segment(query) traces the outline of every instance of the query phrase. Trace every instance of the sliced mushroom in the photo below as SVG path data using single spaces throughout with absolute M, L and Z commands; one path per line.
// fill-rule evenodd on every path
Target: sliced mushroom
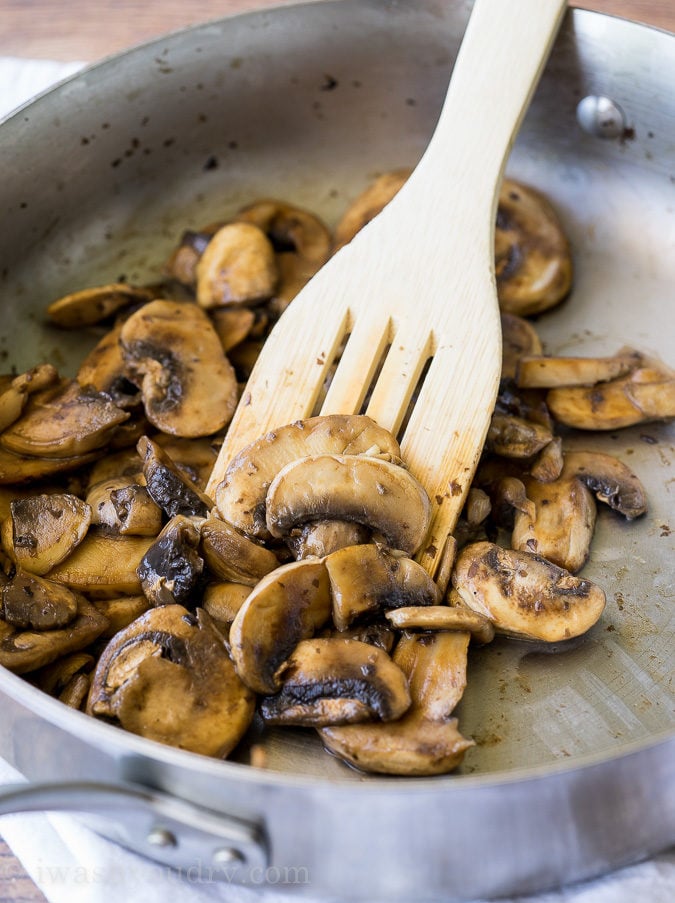
M 516 383 L 520 388 L 552 388 L 560 386 L 591 386 L 597 383 L 615 379 L 629 373 L 641 364 L 641 355 L 636 352 L 628 350 L 610 357 L 589 358 L 579 357 L 555 357 L 536 355 L 522 356 L 517 364 Z
M 389 546 L 413 555 L 422 545 L 428 529 L 430 517 L 430 503 L 424 488 L 409 472 L 396 464 L 366 455 L 316 455 L 293 462 L 279 472 L 268 489 L 266 500 L 266 519 L 268 531 L 277 538 L 283 537 L 299 524 L 318 520 L 335 519 L 360 523 L 383 537 Z
M 364 525 L 338 520 L 324 520 L 319 522 L 305 524 L 293 530 L 285 540 L 294 557 L 299 560 L 309 557 L 324 557 L 342 548 L 349 546 L 367 543 L 370 538 L 370 532 Z
M 44 575 L 67 558 L 86 536 L 91 520 L 91 508 L 74 495 L 61 493 L 54 493 L 18 499 L 10 504 L 10 516 L 2 525 L 3 546 L 12 559 L 24 570 L 37 575 Z
M 397 629 L 414 630 L 446 630 L 468 632 L 480 643 L 488 643 L 492 641 L 495 631 L 492 622 L 486 617 L 464 606 L 436 605 L 403 607 L 385 612 L 385 616 L 391 625 Z
M 551 389 L 547 395 L 547 403 L 554 418 L 561 423 L 578 429 L 605 430 L 619 429 L 639 423 L 675 417 L 675 377 L 670 369 L 661 364 L 652 363 L 648 366 L 637 368 L 625 376 L 589 387 L 568 387 Z
M 140 389 L 129 380 L 129 369 L 121 347 L 120 340 L 123 324 L 120 324 L 104 335 L 81 364 L 75 377 L 82 388 L 91 387 L 98 392 L 106 393 L 119 408 L 126 409 L 138 406 L 141 401 Z
M 601 588 L 588 580 L 579 578 L 538 555 L 522 551 L 506 550 L 492 543 L 484 542 L 465 547 L 459 555 L 453 575 L 453 585 L 466 605 L 493 620 L 497 632 L 524 638 L 556 642 L 581 635 L 597 622 L 605 606 L 605 595 Z
M 394 651 L 393 660 L 408 678 L 412 702 L 410 709 L 399 720 L 384 724 L 366 724 L 324 728 L 319 733 L 327 748 L 346 762 L 364 771 L 400 775 L 431 775 L 448 773 L 460 764 L 467 749 L 475 745 L 457 731 L 457 719 L 449 717 L 462 696 L 466 683 L 467 650 L 469 641 L 469 632 L 439 632 L 432 634 L 403 635 Z
M 222 429 L 230 420 L 237 402 L 238 392 L 234 372 L 223 351 L 218 337 L 207 315 L 194 304 L 157 300 L 148 304 L 129 318 L 122 328 L 120 339 L 127 362 L 140 379 L 145 412 L 149 421 L 159 429 L 172 435 L 193 438 L 210 435 Z
M 519 459 L 528 458 L 538 453 L 552 440 L 553 436 L 550 430 L 540 424 L 529 421 L 519 417 L 495 413 L 492 417 L 486 441 L 486 447 L 494 453 L 504 457 Z
M 200 609 L 194 617 L 181 605 L 168 605 L 148 611 L 113 638 L 104 651 L 97 666 L 87 704 L 87 712 L 97 717 L 116 719 L 124 729 L 154 740 L 204 755 L 224 757 L 235 747 L 249 725 L 254 713 L 254 696 L 238 678 L 222 637 L 207 614 Z
M 52 322 L 64 328 L 79 328 L 96 324 L 129 306 L 149 302 L 154 296 L 152 290 L 129 285 L 125 283 L 114 283 L 85 289 L 66 295 L 49 305 L 46 312 Z
M 7 450 L 16 454 L 62 458 L 82 455 L 105 446 L 121 423 L 129 419 L 129 414 L 113 404 L 105 394 L 83 388 L 75 381 L 71 381 L 55 390 L 47 390 L 32 397 L 26 407 L 22 416 L 0 435 L 0 441 Z
M 250 333 L 255 321 L 255 312 L 247 308 L 235 307 L 217 308 L 210 311 L 211 320 L 220 340 L 224 352 L 227 353 L 242 342 Z
M 2 587 L 2 603 L 4 620 L 13 627 L 20 629 L 43 630 L 65 627 L 75 619 L 78 609 L 77 596 L 64 585 L 19 570 L 10 581 Z
M 216 504 L 222 517 L 243 532 L 261 539 L 270 539 L 265 520 L 265 501 L 268 487 L 279 471 L 289 463 L 305 456 L 321 454 L 362 454 L 373 448 L 396 455 L 401 453 L 395 438 L 369 418 L 362 415 L 330 415 L 296 422 L 276 429 L 247 446 L 233 458 L 216 490 Z
M 58 565 L 48 572 L 48 578 L 63 583 L 73 589 L 85 592 L 92 597 L 127 595 L 138 595 L 142 592 L 140 580 L 137 574 L 137 568 L 152 542 L 152 538 L 146 537 L 112 535 L 90 530 L 78 547 Z
M 196 273 L 197 265 L 209 242 L 217 230 L 225 223 L 219 222 L 207 225 L 197 231 L 188 230 L 183 233 L 179 244 L 168 260 L 166 269 L 170 276 L 175 279 L 183 285 L 190 287 L 195 286 L 197 277 Z
M 406 168 L 387 172 L 380 176 L 355 199 L 344 214 L 338 224 L 335 231 L 335 250 L 339 249 L 348 242 L 390 202 L 410 176 L 411 170 Z
M 0 486 L 14 486 L 24 484 L 77 470 L 94 461 L 101 455 L 100 451 L 92 452 L 85 455 L 78 455 L 60 458 L 52 458 L 29 456 L 14 454 L 0 447 Z
M 528 518 L 533 520 L 536 515 L 534 503 L 528 497 L 523 479 L 512 476 L 504 476 L 492 487 L 493 512 L 494 520 L 498 525 L 507 529 L 512 529 L 514 518 L 514 512 L 519 512 Z
M 213 501 L 179 469 L 168 453 L 145 435 L 138 440 L 137 449 L 143 461 L 143 472 L 148 493 L 154 502 L 171 518 L 178 515 L 205 517 L 213 506 Z
M 469 491 L 464 509 L 464 515 L 469 525 L 474 526 L 481 524 L 489 515 L 492 507 L 489 495 L 481 489 L 473 486 Z
M 558 437 L 554 437 L 539 453 L 536 459 L 530 468 L 530 473 L 536 480 L 546 483 L 556 480 L 562 475 L 563 465 L 562 438 Z
M 264 344 L 264 340 L 246 340 L 229 351 L 229 358 L 239 381 L 245 383 L 249 378 L 253 370 L 255 364 L 262 350 Z
M 539 355 L 543 352 L 541 342 L 533 324 L 521 317 L 511 313 L 501 312 L 502 343 L 502 378 L 515 379 L 518 361 L 525 355 Z
M 647 501 L 645 489 L 637 476 L 622 462 L 614 456 L 600 452 L 586 451 L 567 451 L 564 456 L 563 476 L 570 478 L 574 476 L 580 480 L 596 495 L 597 499 L 617 511 L 630 520 L 640 516 L 647 511 Z
M 153 437 L 153 441 L 163 449 L 170 457 L 179 470 L 189 478 L 191 482 L 203 490 L 206 486 L 217 458 L 219 444 L 217 439 L 210 438 L 192 439 L 185 439 L 160 433 Z
M 0 642 L 0 664 L 17 674 L 24 674 L 38 669 L 70 653 L 84 649 L 100 636 L 107 627 L 107 619 L 101 614 L 82 596 L 77 593 L 77 616 L 64 627 L 47 630 L 34 631 L 30 630 L 19 631 L 9 627 L 3 630 Z
M 581 481 L 573 476 L 543 483 L 533 479 L 524 478 L 527 497 L 532 506 L 531 511 L 516 511 L 511 542 L 512 549 L 536 553 L 571 573 L 576 573 L 587 563 L 596 520 L 596 505 L 591 493 Z
M 56 383 L 59 377 L 55 368 L 49 364 L 44 364 L 33 368 L 12 379 L 8 386 L 3 388 L 0 397 L 0 432 L 6 429 L 21 416 L 29 396 L 50 387 Z
M 95 608 L 107 618 L 109 627 L 101 634 L 101 639 L 110 639 L 120 630 L 125 628 L 151 607 L 145 595 L 137 595 L 135 596 L 122 596 L 117 598 L 96 600 L 93 603 Z
M 125 448 L 100 458 L 94 463 L 90 470 L 85 490 L 87 492 L 97 485 L 112 479 L 123 478 L 130 482 L 137 483 L 141 486 L 144 482 L 142 471 L 142 465 L 136 449 Z
M 253 587 L 265 576 L 278 567 L 280 563 L 275 554 L 242 534 L 229 524 L 216 517 L 210 517 L 201 525 L 201 550 L 208 568 L 219 580 L 232 581 Z
M 230 631 L 231 652 L 239 675 L 250 688 L 264 694 L 274 694 L 280 687 L 279 671 L 300 641 L 311 637 L 330 618 L 331 604 L 329 578 L 323 562 L 310 559 L 282 566 L 263 578 L 253 590 L 235 618 Z
M 267 724 L 315 727 L 371 721 L 389 722 L 399 717 L 409 708 L 411 701 L 406 676 L 384 651 L 374 646 L 351 639 L 333 638 L 317 638 L 300 642 L 280 672 L 281 688 L 277 694 L 262 698 L 259 711 Z
M 251 586 L 228 581 L 208 584 L 205 589 L 202 600 L 202 607 L 221 625 L 229 628 L 250 594 Z
M 82 676 L 87 677 L 86 686 L 88 693 L 89 681 L 89 675 L 95 664 L 94 656 L 84 652 L 75 652 L 62 658 L 43 668 L 31 675 L 31 682 L 50 695 L 60 698 L 64 692 L 68 692 L 71 700 L 74 688 L 73 681 Z
M 505 312 L 524 316 L 542 312 L 559 303 L 569 292 L 572 280 L 572 262 L 569 245 L 557 216 L 550 204 L 540 193 L 513 180 L 504 179 L 499 196 L 495 235 L 495 254 L 497 285 L 500 307 Z
M 390 654 L 397 638 L 396 632 L 390 627 L 382 623 L 373 623 L 369 624 L 359 625 L 343 631 L 338 631 L 333 628 L 326 628 L 319 636 L 326 637 L 339 637 L 345 639 L 352 639 L 375 646 Z
M 92 511 L 92 524 L 105 527 L 114 532 L 124 535 L 157 536 L 162 526 L 162 510 L 151 498 L 146 488 L 123 477 L 115 477 L 97 484 L 88 490 L 86 501 Z
M 262 229 L 250 223 L 236 222 L 227 224 L 220 228 L 210 240 L 196 266 L 198 304 L 204 308 L 212 308 L 232 304 L 257 303 L 272 296 L 278 276 L 274 255 L 274 248 Z
M 382 545 L 366 544 L 347 547 L 333 553 L 325 559 L 325 565 L 330 579 L 332 595 L 333 621 L 338 630 L 346 630 L 356 621 L 379 614 L 387 609 L 403 606 L 418 605 L 436 605 L 440 603 L 440 592 L 435 583 L 422 566 L 410 558 L 392 553 Z
M 181 515 L 176 515 L 166 525 L 144 555 L 138 567 L 138 574 L 143 592 L 153 606 L 161 606 L 175 603 L 193 608 L 198 601 L 204 567 L 204 561 L 198 553 L 200 531 L 193 521 Z

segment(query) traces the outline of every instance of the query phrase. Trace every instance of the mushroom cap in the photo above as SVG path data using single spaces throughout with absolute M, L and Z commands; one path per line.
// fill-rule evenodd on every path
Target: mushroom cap
M 153 606 L 160 606 L 170 604 L 181 604 L 193 608 L 196 601 L 196 595 L 201 586 L 204 567 L 204 561 L 198 553 L 200 538 L 200 530 L 190 518 L 177 514 L 165 526 L 146 551 L 138 567 L 137 572 L 143 592 Z
M 265 503 L 268 487 L 281 469 L 297 459 L 319 454 L 362 454 L 373 449 L 399 457 L 401 448 L 391 434 L 365 415 L 329 415 L 295 422 L 269 432 L 240 451 L 228 465 L 224 478 L 216 488 L 216 503 L 221 517 L 246 534 L 262 539 L 270 539 L 265 520 Z
M 269 532 L 276 537 L 283 537 L 299 524 L 318 520 L 331 519 L 350 521 L 362 524 L 383 537 L 389 546 L 412 555 L 420 548 L 427 533 L 430 519 L 430 502 L 424 488 L 407 470 L 392 462 L 366 455 L 324 455 L 309 456 L 290 463 L 279 472 L 268 489 L 266 500 L 266 521 Z
M 182 471 L 178 467 L 166 450 L 146 436 L 142 436 L 137 442 L 137 450 L 143 462 L 143 472 L 148 493 L 155 503 L 171 518 L 177 515 L 205 517 L 213 506 L 213 501 Z
M 598 499 L 630 520 L 642 515 L 647 511 L 648 504 L 645 489 L 638 477 L 622 462 L 614 456 L 601 452 L 577 450 L 564 453 L 563 474 L 568 477 L 575 476 L 585 484 L 595 494 Z
M 217 307 L 229 304 L 257 303 L 272 296 L 277 280 L 277 273 L 273 246 L 261 228 L 251 223 L 233 222 L 222 226 L 211 238 L 196 265 L 197 289 L 197 302 L 203 308 Z
M 46 310 L 47 317 L 54 323 L 65 328 L 79 328 L 96 324 L 124 308 L 151 300 L 154 295 L 151 290 L 134 286 L 124 283 L 113 283 L 107 285 L 97 286 L 80 290 L 66 295 L 51 303 Z
M 2 607 L 4 620 L 12 626 L 21 629 L 44 630 L 64 627 L 74 620 L 78 611 L 78 603 L 77 596 L 65 586 L 29 573 L 18 571 L 13 578 L 2 587 Z
M 201 526 L 201 550 L 208 568 L 220 580 L 237 582 L 253 587 L 265 576 L 279 566 L 279 561 L 274 553 L 245 536 L 223 520 L 213 516 L 205 520 Z
M 90 506 L 74 495 L 67 493 L 53 493 L 17 499 L 10 504 L 10 516 L 2 526 L 3 546 L 12 559 L 24 570 L 39 575 L 44 575 L 67 558 L 84 539 L 88 531 L 92 514 Z

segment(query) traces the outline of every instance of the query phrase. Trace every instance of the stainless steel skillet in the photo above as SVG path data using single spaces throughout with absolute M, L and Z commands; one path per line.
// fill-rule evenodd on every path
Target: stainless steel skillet
M 603 437 L 573 438 L 581 445 L 612 449 L 645 478 L 652 508 L 644 520 L 629 526 L 603 515 L 589 574 L 606 588 L 610 602 L 601 622 L 583 641 L 552 656 L 535 645 L 503 642 L 474 654 L 460 725 L 479 742 L 460 774 L 432 780 L 367 779 L 325 756 L 311 734 L 273 735 L 267 746 L 269 770 L 213 761 L 153 744 L 71 712 L 12 675 L 0 674 L 3 718 L 0 753 L 32 781 L 77 785 L 7 794 L 1 812 L 33 806 L 106 811 L 114 817 L 106 832 L 145 854 L 175 864 L 234 869 L 245 882 L 255 869 L 297 869 L 298 882 L 283 886 L 291 893 L 347 899 L 449 899 L 526 892 L 589 876 L 642 856 L 675 841 L 675 737 L 669 684 L 673 662 L 672 426 L 649 426 Z M 468 3 L 403 3 L 342 0 L 265 12 L 188 30 L 97 65 L 25 108 L 0 127 L 1 196 L 0 259 L 3 317 L 0 351 L 20 369 L 44 358 L 67 365 L 81 355 L 80 341 L 42 327 L 41 312 L 48 301 L 72 288 L 125 275 L 130 280 L 152 277 L 183 229 L 209 221 L 260 195 L 277 194 L 335 218 L 371 174 L 418 160 L 432 129 L 468 12 Z M 627 340 L 672 360 L 672 163 L 675 138 L 675 37 L 595 14 L 569 13 L 507 170 L 547 192 L 560 210 L 576 252 L 577 279 L 572 299 L 538 325 L 551 351 L 611 352 Z M 604 95 L 621 107 L 609 127 L 592 100 L 584 103 L 586 132 L 576 120 L 580 100 Z M 178 844 L 162 846 L 157 827 L 174 833 Z

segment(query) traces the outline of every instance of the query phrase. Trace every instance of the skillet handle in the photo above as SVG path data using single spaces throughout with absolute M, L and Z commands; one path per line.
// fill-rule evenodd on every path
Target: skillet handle
M 107 838 L 145 857 L 179 871 L 198 868 L 201 873 L 206 870 L 211 878 L 225 880 L 229 883 L 240 883 L 251 879 L 261 883 L 269 860 L 268 844 L 261 827 L 250 822 L 201 807 L 180 799 L 136 785 L 111 785 L 95 783 L 73 782 L 57 784 L 13 784 L 0 788 L 0 816 L 17 813 L 54 811 L 80 813 L 87 816 L 86 824 Z

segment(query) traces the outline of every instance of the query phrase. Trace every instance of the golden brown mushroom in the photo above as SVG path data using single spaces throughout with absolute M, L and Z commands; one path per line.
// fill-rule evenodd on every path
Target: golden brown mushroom
M 39 575 L 44 575 L 67 558 L 85 538 L 90 525 L 92 512 L 90 506 L 74 495 L 66 493 L 54 493 L 17 499 L 10 504 L 10 517 L 2 524 L 2 539 L 4 549 L 23 570 Z
M 96 484 L 89 489 L 86 498 L 86 503 L 90 506 L 92 513 L 92 524 L 106 528 L 111 531 L 124 535 L 155 536 L 160 532 L 162 525 L 162 510 L 151 498 L 146 487 L 132 481 L 126 477 L 115 477 Z
M 533 325 L 522 317 L 512 313 L 501 312 L 502 343 L 502 378 L 515 379 L 517 366 L 521 358 L 526 355 L 539 355 L 543 352 L 541 342 Z
M 210 517 L 201 524 L 201 550 L 207 565 L 214 576 L 223 581 L 232 581 L 253 587 L 265 576 L 278 567 L 280 563 L 275 554 L 238 531 L 229 524 L 216 517 Z
M 568 478 L 573 476 L 578 478 L 596 495 L 597 499 L 617 511 L 630 520 L 640 516 L 646 512 L 647 508 L 646 492 L 639 478 L 619 459 L 606 453 L 580 450 L 564 452 L 563 475 Z
M 17 420 L 23 411 L 29 396 L 48 388 L 56 383 L 58 379 L 58 374 L 55 368 L 50 364 L 44 364 L 33 368 L 12 379 L 7 386 L 2 389 L 0 396 L 0 432 L 4 430 Z
M 278 276 L 273 247 L 263 230 L 253 224 L 242 222 L 234 222 L 222 226 L 210 240 L 196 266 L 197 286 L 197 300 L 200 307 L 209 309 L 230 304 L 258 303 L 271 297 L 276 286 Z
M 335 247 L 336 251 L 346 244 L 390 202 L 410 176 L 411 170 L 407 168 L 403 168 L 384 173 L 379 177 L 358 196 L 343 215 L 335 230 Z
M 108 285 L 98 286 L 81 290 L 66 295 L 49 305 L 46 312 L 51 322 L 66 328 L 79 328 L 95 324 L 132 305 L 147 303 L 153 298 L 153 290 L 120 283 L 113 283 Z

